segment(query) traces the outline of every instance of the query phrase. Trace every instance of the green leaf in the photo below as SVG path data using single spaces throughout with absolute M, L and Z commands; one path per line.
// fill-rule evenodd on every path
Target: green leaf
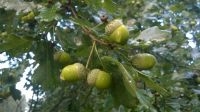
M 134 79 L 135 78 L 139 78 L 143 80 L 145 82 L 147 86 L 155 90 L 161 94 L 164 95 L 168 95 L 168 94 L 167 90 L 160 86 L 152 80 L 152 79 L 142 72 L 137 70 L 131 66 L 126 66 L 126 67 L 132 75 Z
M 117 67 L 119 70 L 122 76 L 124 87 L 125 85 L 126 91 L 128 91 L 132 96 L 137 97 L 137 98 L 140 102 L 140 103 L 146 107 L 147 108 L 151 106 L 150 104 L 151 103 L 147 101 L 149 100 L 146 100 L 142 94 L 140 94 L 140 93 L 136 87 L 136 85 L 134 84 L 136 84 L 133 78 L 129 73 L 125 67 L 119 62 L 111 57 L 105 56 L 101 59 L 105 62 L 106 59 L 108 63 L 114 63 L 112 64 L 117 65 Z
M 104 0 L 104 2 L 102 2 L 102 5 L 104 9 L 111 13 L 115 13 L 117 10 L 117 4 L 115 3 L 111 0 Z
M 32 44 L 32 41 L 26 39 L 22 37 L 19 37 L 15 35 L 10 34 L 6 34 L 8 35 L 0 36 L 0 41 L 3 41 L 0 44 L 0 52 L 6 52 L 11 55 L 14 56 L 16 56 L 24 53 L 28 51 L 30 48 Z
M 136 40 L 142 40 L 146 42 L 148 41 L 152 41 L 159 42 L 164 41 L 171 38 L 171 32 L 169 31 L 161 30 L 157 27 L 159 26 L 153 26 L 155 27 L 151 27 L 142 31 L 138 37 L 136 37 Z
M 37 43 L 38 47 L 37 45 L 38 48 L 36 52 L 34 52 L 35 54 L 36 62 L 37 62 L 35 66 L 37 66 L 38 63 L 39 65 L 35 71 L 35 72 L 32 78 L 34 83 L 37 84 L 41 85 L 44 90 L 51 90 L 55 89 L 58 85 L 60 80 L 59 75 L 59 68 L 57 64 L 56 65 L 53 59 L 53 48 L 51 44 L 51 42 L 41 42 Z
M 117 62 L 117 64 L 119 68 L 119 69 L 121 72 L 123 77 L 121 78 L 123 78 L 123 82 L 127 90 L 131 95 L 132 93 L 132 97 L 133 95 L 134 97 L 137 90 L 136 89 L 136 85 L 134 84 L 136 84 L 133 78 L 126 69 L 121 63 Z
M 137 98 L 138 98 L 140 102 L 145 108 L 151 112 L 157 112 L 151 103 L 151 100 L 147 93 L 146 94 L 145 90 L 139 90 L 137 91 L 136 92 Z
M 112 82 L 111 93 L 114 98 L 116 104 L 119 105 L 123 104 L 124 106 L 132 108 L 137 105 L 138 101 L 136 97 L 136 95 L 134 95 L 134 91 L 132 95 L 129 91 L 131 91 L 126 89 L 129 88 L 129 83 L 124 83 L 124 81 L 126 81 L 128 77 L 123 77 L 122 73 L 118 66 L 119 62 L 111 57 L 105 56 L 101 58 L 103 65 L 104 69 L 105 69 L 111 73 L 112 77 Z M 127 72 L 123 73 L 126 74 L 126 73 Z M 124 85 L 127 84 L 126 86 Z
M 136 85 L 136 83 L 133 78 L 124 66 L 120 63 L 118 63 L 119 68 L 122 73 L 123 77 L 123 81 L 125 86 L 127 90 L 132 96 L 136 96 L 140 103 L 146 107 L 144 108 L 146 108 L 152 111 L 153 112 L 153 111 L 155 112 L 155 110 L 150 102 L 150 98 L 146 96 L 145 97 L 145 92 L 140 91 L 142 90 L 137 89 L 135 83 Z
M 60 17 L 59 13 L 58 15 L 57 12 L 59 9 L 61 5 L 61 4 L 58 3 L 54 5 L 50 8 L 46 8 L 46 7 L 41 9 L 40 12 L 40 13 L 36 18 L 42 19 L 40 20 L 42 21 L 48 22 L 59 19 Z
M 95 8 L 96 9 L 102 9 L 102 8 L 111 13 L 113 13 L 117 12 L 117 4 L 115 3 L 111 0 L 102 0 L 104 1 L 100 0 L 85 0 L 87 4 Z
M 115 66 L 116 64 L 122 76 L 123 82 L 127 90 L 132 96 L 137 96 L 135 94 L 137 90 L 136 91 L 136 87 L 135 82 L 133 78 L 129 73 L 125 67 L 119 62 L 111 57 L 104 56 L 102 59 L 102 60 L 106 60 L 110 61 L 110 62 L 115 64 Z
M 135 83 L 136 85 L 134 78 L 134 76 L 137 76 L 143 80 L 144 80 L 145 83 L 150 87 L 154 89 L 160 93 L 164 95 L 168 94 L 167 93 L 167 91 L 154 82 L 148 77 L 139 71 L 135 70 L 133 67 L 129 67 L 126 69 L 124 65 L 123 65 L 115 59 L 111 57 L 105 56 L 101 58 L 104 63 L 109 63 L 111 67 L 111 65 L 113 65 L 117 66 L 117 68 L 121 74 L 122 75 L 123 83 L 126 89 L 126 91 L 128 91 L 131 95 L 135 97 L 136 96 L 138 100 L 139 100 L 142 105 L 144 105 L 144 106 L 152 111 L 156 111 L 155 110 L 150 102 L 150 100 L 147 100 L 147 96 L 145 96 L 145 93 L 140 91 L 141 90 L 137 89 Z M 138 76 L 137 74 L 130 75 L 130 73 L 135 73 L 138 72 Z M 129 69 L 132 68 L 132 70 Z
M 91 6 L 95 9 L 99 9 L 101 6 L 101 0 L 85 0 L 86 3 Z
M 168 94 L 167 90 L 157 84 L 151 79 L 143 73 L 138 71 L 139 75 L 138 74 L 139 78 L 140 78 L 145 82 L 147 86 L 155 90 L 161 94 L 164 95 L 168 95 Z
M 84 19 L 74 18 L 72 18 L 72 20 L 74 23 L 79 25 L 83 27 L 89 27 L 87 28 L 92 27 L 91 23 Z
M 180 12 L 184 10 L 184 5 L 180 3 L 181 4 L 175 4 L 170 6 L 170 10 L 172 10 L 174 12 Z

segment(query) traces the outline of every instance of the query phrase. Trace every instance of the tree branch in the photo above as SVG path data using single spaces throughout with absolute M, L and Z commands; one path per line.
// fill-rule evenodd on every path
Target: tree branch
M 87 69 L 91 59 L 92 55 L 94 51 L 94 49 L 96 45 L 96 41 L 93 41 L 92 49 L 91 50 L 86 64 L 86 69 Z
M 107 42 L 106 42 L 102 40 L 97 39 L 97 37 L 93 34 L 89 28 L 82 26 L 81 27 L 86 35 L 87 35 L 94 41 L 100 44 L 106 45 L 112 47 L 117 46 L 111 43 Z M 71 5 L 69 7 L 71 11 L 73 16 L 76 18 L 78 18 L 78 16 L 75 10 L 71 4 L 71 1 L 70 3 L 71 0 L 68 1 L 70 4 L 67 5 Z

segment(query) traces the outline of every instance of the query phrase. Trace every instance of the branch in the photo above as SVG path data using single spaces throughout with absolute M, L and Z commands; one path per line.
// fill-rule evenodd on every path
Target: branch
M 91 50 L 86 64 L 86 69 L 87 69 L 91 59 L 94 49 L 96 45 L 96 41 L 93 41 L 92 49 Z
M 93 34 L 89 28 L 82 26 L 81 27 L 86 35 L 87 35 L 94 41 L 98 43 L 112 47 L 116 46 L 117 45 L 107 42 L 106 42 L 102 40 L 97 39 L 97 37 Z M 68 3 L 69 6 L 68 6 L 71 11 L 73 16 L 76 18 L 78 18 L 78 16 L 75 10 L 72 6 L 70 1 L 72 0 L 69 0 Z
M 96 42 L 104 45 L 113 46 L 113 44 L 106 42 L 102 40 L 97 39 L 97 37 L 92 34 L 91 30 L 87 29 L 89 28 L 83 27 L 82 28 L 85 34 L 89 36 L 93 41 L 97 41 Z

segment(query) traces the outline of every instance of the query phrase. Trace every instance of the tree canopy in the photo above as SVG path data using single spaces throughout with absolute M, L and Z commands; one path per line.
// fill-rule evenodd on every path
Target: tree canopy
M 200 51 L 200 1 L 198 0 L 95 0 L 12 0 L 0 0 L 0 7 L 0 106 L 0 111 L 6 112 L 7 106 L 12 104 L 5 104 L 5 100 L 13 98 L 11 102 L 24 101 L 20 91 L 16 88 L 16 84 L 20 79 L 27 69 L 25 88 L 33 90 L 33 98 L 28 101 L 28 112 L 196 112 L 200 111 Z M 21 106 L 16 106 L 16 112 L 20 111 Z M 3 66 L 6 62 L 8 66 Z

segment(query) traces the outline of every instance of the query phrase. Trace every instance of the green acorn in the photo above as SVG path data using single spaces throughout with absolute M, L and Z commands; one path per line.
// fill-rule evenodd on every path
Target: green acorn
M 106 89 L 110 87 L 111 83 L 111 75 L 108 73 L 99 69 L 94 69 L 92 70 L 91 70 L 87 77 L 87 83 L 92 86 L 94 86 L 99 89 Z
M 4 87 L 6 88 L 1 88 L 0 91 L 0 98 L 1 98 L 5 99 L 11 95 L 10 88 L 8 87 Z
M 123 44 L 127 42 L 129 34 L 129 32 L 127 28 L 122 22 L 122 20 L 118 19 L 116 19 L 114 20 L 109 23 L 108 24 L 105 28 L 105 30 L 106 34 L 107 34 L 109 35 L 108 40 L 111 40 L 109 41 L 113 42 L 120 44 Z
M 34 20 L 35 15 L 33 11 L 30 12 L 26 15 L 21 18 L 22 21 L 28 22 L 32 20 Z
M 76 81 L 80 79 L 83 79 L 86 75 L 86 69 L 83 64 L 78 63 L 74 63 L 74 64 L 69 65 L 63 68 L 61 72 L 60 77 L 61 80 L 70 81 L 71 82 Z
M 71 62 L 71 58 L 69 54 L 64 51 L 59 51 L 55 53 L 53 57 L 55 58 L 53 59 L 63 65 L 66 65 L 70 63 Z
M 196 81 L 199 85 L 200 83 L 200 77 L 199 76 L 196 78 Z
M 151 55 L 153 54 L 145 53 L 140 53 L 135 55 L 134 55 L 132 59 L 132 65 L 136 68 L 140 70 L 144 70 L 151 69 L 155 65 L 157 61 L 155 57 L 156 56 Z

